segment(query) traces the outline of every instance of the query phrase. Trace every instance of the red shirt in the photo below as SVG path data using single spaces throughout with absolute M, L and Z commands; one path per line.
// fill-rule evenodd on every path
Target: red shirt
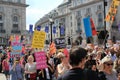
M 3 60 L 2 65 L 4 70 L 9 70 L 9 63 L 5 60 Z

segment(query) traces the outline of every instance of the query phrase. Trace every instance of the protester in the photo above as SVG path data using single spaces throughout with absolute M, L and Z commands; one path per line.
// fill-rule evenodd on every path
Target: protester
M 117 71 L 118 80 L 120 80 L 120 57 L 116 60 L 115 65 L 116 63 L 115 67 L 116 73 Z
M 5 56 L 5 58 L 2 62 L 2 70 L 6 77 L 7 78 L 9 78 L 9 61 L 7 56 Z
M 60 52 L 56 55 L 58 55 L 60 60 L 61 60 L 61 63 L 57 65 L 58 77 L 62 75 L 66 72 L 68 72 L 66 71 L 70 69 L 70 65 L 66 56 L 64 56 L 66 55 L 61 52 Z
M 112 58 L 109 56 L 107 56 L 102 59 L 103 66 L 103 70 L 101 72 L 103 75 L 98 77 L 100 77 L 100 79 L 101 80 L 117 80 L 117 74 L 115 70 L 113 70 L 114 63 L 113 62 Z M 104 79 L 102 78 L 101 77 L 104 75 Z
M 0 74 L 2 71 L 2 53 L 0 53 Z
M 88 60 L 85 64 L 85 72 L 84 70 L 85 74 L 86 78 L 85 76 L 86 79 L 84 80 L 94 80 L 92 79 L 97 80 L 99 80 L 98 76 L 98 72 L 96 62 L 96 60 Z M 91 78 L 91 76 L 92 76 L 92 77 Z
M 85 49 L 77 47 L 73 47 L 70 52 L 70 56 L 69 61 L 70 59 L 70 65 L 73 67 L 69 70 L 63 75 L 58 78 L 58 80 L 85 80 L 85 76 L 83 71 L 85 62 L 86 62 L 86 58 L 87 52 Z
M 24 80 L 23 73 L 24 75 L 24 69 L 22 65 L 20 63 L 20 58 L 18 57 L 16 57 L 14 61 L 14 63 L 10 71 L 11 76 L 11 80 Z
M 27 63 L 25 65 L 25 74 L 26 80 L 36 80 L 37 76 L 37 75 L 36 72 L 37 74 L 36 67 L 36 62 L 34 62 L 34 57 L 31 55 L 30 55 L 27 60 Z
M 47 68 L 39 70 L 38 74 L 39 78 L 39 80 L 52 80 L 54 78 L 52 77 L 54 73 L 54 68 L 49 62 L 49 56 L 47 54 L 46 58 L 47 56 L 47 63 L 46 61 L 47 65 Z

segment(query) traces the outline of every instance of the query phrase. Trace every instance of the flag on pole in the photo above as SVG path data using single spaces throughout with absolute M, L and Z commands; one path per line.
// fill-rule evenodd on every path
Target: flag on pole
M 29 32 L 32 33 L 33 31 L 33 25 L 31 23 L 29 26 Z
M 37 31 L 40 31 L 41 30 L 41 26 L 37 26 Z
M 110 22 L 112 23 L 110 24 L 112 24 L 116 15 L 118 10 L 118 6 L 120 5 L 120 1 L 116 0 L 113 0 L 111 4 L 110 8 L 107 15 L 105 19 L 105 21 Z
M 49 33 L 49 26 L 46 26 L 45 28 L 45 32 L 48 33 Z
M 62 26 L 60 28 L 60 35 L 65 35 L 65 28 L 66 27 Z
M 94 23 L 92 18 L 90 18 L 91 25 L 92 33 L 93 36 L 97 35 L 97 31 L 96 31 Z
M 90 21 L 90 17 L 85 18 L 83 20 L 84 24 L 84 28 L 86 36 L 87 37 L 91 37 L 92 35 L 92 33 Z
M 53 30 L 53 34 L 56 34 L 56 27 L 54 25 Z

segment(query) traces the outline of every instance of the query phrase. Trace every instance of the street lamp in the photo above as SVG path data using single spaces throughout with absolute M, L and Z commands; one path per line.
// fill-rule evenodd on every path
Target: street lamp
M 50 24 L 51 32 L 51 44 L 52 42 L 52 26 L 54 22 L 52 18 L 53 17 L 49 17 Z
M 106 14 L 106 10 L 107 2 L 108 1 L 104 0 L 103 5 L 104 3 L 104 18 L 105 20 Z M 104 20 L 104 30 L 106 30 L 106 21 Z
M 105 44 L 104 45 L 106 49 L 106 40 L 107 36 L 106 25 L 106 21 L 104 20 L 104 28 L 105 38 L 105 42 L 104 40 Z M 105 0 L 103 1 L 104 7 L 104 18 L 105 20 L 106 15 L 106 11 L 107 1 Z

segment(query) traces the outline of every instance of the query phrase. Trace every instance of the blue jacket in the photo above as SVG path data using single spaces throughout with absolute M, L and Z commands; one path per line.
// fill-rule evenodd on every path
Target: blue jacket
M 12 80 L 20 80 L 18 79 L 24 80 L 24 79 L 23 75 L 24 71 L 20 64 L 17 64 L 15 67 L 15 69 L 13 69 L 13 66 L 10 71 L 11 79 Z

